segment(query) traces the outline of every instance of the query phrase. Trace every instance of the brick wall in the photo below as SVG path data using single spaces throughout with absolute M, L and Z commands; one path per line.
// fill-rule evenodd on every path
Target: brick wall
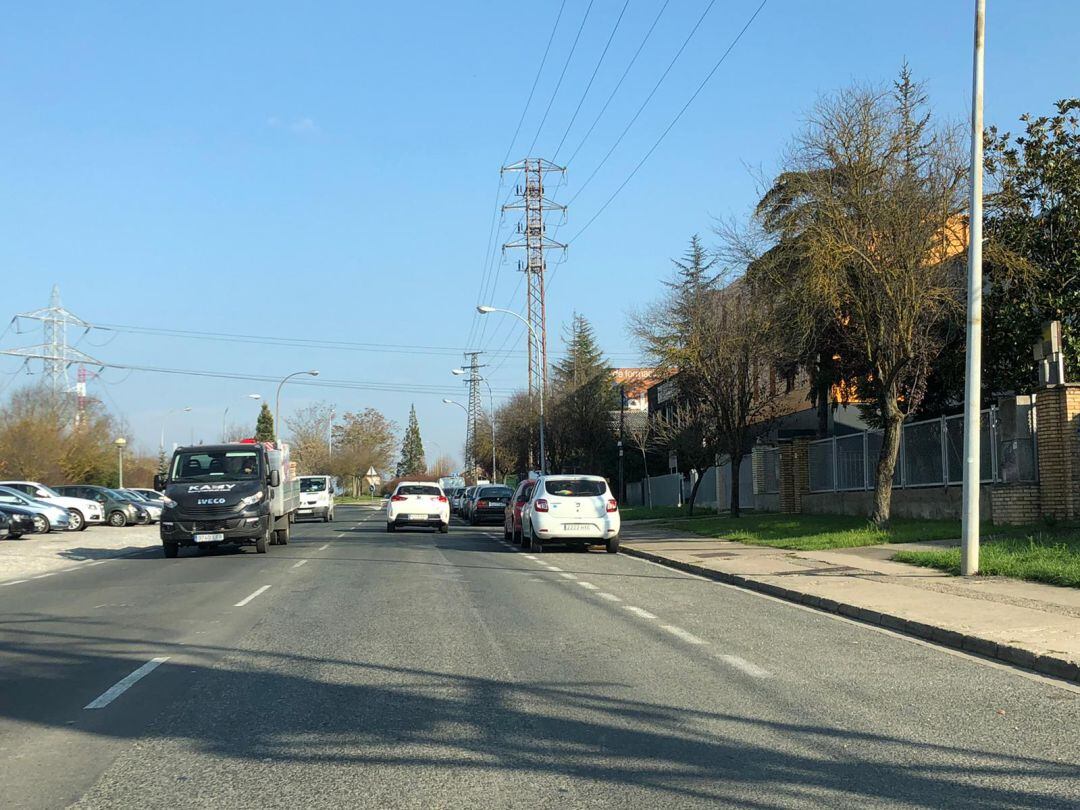
M 1038 484 L 1011 484 L 991 487 L 991 511 L 994 524 L 1001 525 L 1009 524 L 1014 525 L 1037 523 L 1041 518 L 1040 505 L 1040 488 Z
M 1080 517 L 1080 431 L 1080 385 L 1073 383 L 1040 389 L 1036 395 L 1039 475 L 1041 492 L 1040 507 L 1042 515 L 1061 520 L 1074 520 Z

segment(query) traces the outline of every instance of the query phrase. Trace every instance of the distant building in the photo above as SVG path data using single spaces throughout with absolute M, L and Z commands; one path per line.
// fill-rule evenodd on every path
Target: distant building
M 612 369 L 616 385 L 624 388 L 626 400 L 625 407 L 628 412 L 648 412 L 647 390 L 662 379 L 656 368 L 638 367 Z

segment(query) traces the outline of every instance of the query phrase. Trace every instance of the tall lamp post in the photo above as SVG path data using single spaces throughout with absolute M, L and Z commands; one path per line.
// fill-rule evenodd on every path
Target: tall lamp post
M 183 412 L 191 412 L 192 408 L 190 406 L 180 409 L 170 409 L 162 420 L 161 432 L 159 444 L 159 451 L 163 453 L 164 449 L 165 427 L 168 417 L 179 410 Z
M 319 370 L 306 370 L 292 373 L 283 378 L 278 384 L 275 399 L 274 427 L 275 437 L 275 446 L 280 447 L 279 419 L 280 409 L 280 399 L 281 389 L 288 380 L 294 377 L 304 375 L 315 377 L 319 376 Z
M 223 415 L 222 430 L 222 443 L 228 442 L 226 420 L 230 408 L 228 405 L 224 411 Z M 255 401 L 261 399 L 261 394 L 255 393 L 250 393 L 245 396 Z
M 116 446 L 118 453 L 118 487 L 122 489 L 124 485 L 123 480 L 123 461 L 124 449 L 126 445 L 126 439 L 122 437 L 119 437 L 114 440 L 114 445 Z
M 540 470 L 541 474 L 546 473 L 545 432 L 545 422 L 544 409 L 545 393 L 543 384 L 541 383 L 539 395 L 539 418 Z M 519 314 L 510 310 L 486 305 L 479 305 L 476 310 L 481 314 L 486 314 L 497 312 L 509 315 L 519 320 L 528 329 L 534 343 L 537 342 L 536 330 L 526 319 Z M 541 380 L 546 379 L 546 373 L 541 373 Z
M 442 403 L 447 404 L 454 405 L 462 409 L 465 413 L 467 422 L 469 417 L 469 411 L 463 404 L 449 398 L 444 398 Z M 467 458 L 465 462 L 469 463 L 474 471 L 476 468 L 474 463 Z
M 497 481 L 496 470 L 496 445 L 495 422 L 495 413 L 493 403 L 493 395 L 491 387 L 488 381 L 482 377 L 476 377 L 479 381 L 484 383 L 488 390 L 489 394 L 489 410 L 491 426 L 492 460 L 492 481 Z M 468 373 L 468 369 L 456 368 L 450 372 L 457 377 Z

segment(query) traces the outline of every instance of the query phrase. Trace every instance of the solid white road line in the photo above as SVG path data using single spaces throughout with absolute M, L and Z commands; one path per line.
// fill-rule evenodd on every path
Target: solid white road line
M 606 592 L 601 592 L 596 595 L 609 601 L 618 602 L 622 601 L 620 598 L 613 594 Z
M 726 654 L 718 654 L 717 658 L 748 675 L 758 678 L 767 678 L 771 677 L 771 673 L 766 670 L 755 665 L 738 656 Z
M 97 698 L 83 708 L 88 710 L 104 708 L 126 691 L 137 682 L 170 658 L 167 656 L 153 658 L 122 679 Z
M 558 572 L 562 571 L 562 569 L 556 566 L 552 565 L 546 565 L 547 569 L 551 571 Z
M 307 558 L 299 561 L 292 566 L 292 568 L 298 568 L 302 566 L 308 562 Z
M 661 625 L 661 629 L 666 631 L 689 643 L 700 645 L 706 644 L 707 642 L 695 636 L 689 632 L 676 626 L 668 625 Z
M 571 573 L 561 572 L 560 576 L 569 580 L 576 580 L 577 576 Z
M 590 590 L 599 590 L 597 586 L 589 582 L 583 581 L 579 581 L 576 583 L 580 586 Z
M 30 580 L 26 579 L 19 579 L 21 580 L 7 581 L 9 582 L 0 583 L 0 587 L 11 585 L 24 583 Z
M 272 586 L 269 585 L 264 585 L 242 600 L 234 605 L 234 607 L 243 607 L 255 598 L 266 591 Z
M 625 605 L 623 608 L 642 618 L 653 620 L 657 618 L 656 615 L 635 606 Z
M 47 573 L 31 577 L 31 579 L 39 579 L 44 578 L 55 575 L 56 572 L 49 572 L 51 573 Z
M 522 556 L 526 559 L 532 560 L 534 561 L 538 561 L 537 557 L 533 556 L 533 555 L 526 554 Z

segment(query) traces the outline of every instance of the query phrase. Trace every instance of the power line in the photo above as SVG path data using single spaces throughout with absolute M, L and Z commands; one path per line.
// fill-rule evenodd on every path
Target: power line
M 627 9 L 631 0 L 625 0 L 621 10 L 590 77 L 559 143 L 556 149 L 552 159 L 557 160 L 558 154 L 564 144 L 569 133 L 592 86 Z
M 608 198 L 599 209 L 573 237 L 568 240 L 567 244 L 574 242 L 603 212 L 614 199 L 630 181 L 657 148 L 693 102 L 720 67 L 765 6 L 768 0 L 762 0 L 753 13 L 730 44 L 674 118 L 664 130 L 656 141 L 641 159 L 627 177 Z
M 590 0 L 562 69 L 560 75 L 536 132 L 533 140 L 526 154 L 532 154 L 562 83 L 571 60 L 575 51 L 583 29 L 593 6 L 594 0 Z
M 611 147 L 567 204 L 573 203 L 605 164 L 640 116 L 672 69 L 710 11 L 715 4 L 716 0 L 711 0 L 706 7 L 674 56 L 651 90 Z

